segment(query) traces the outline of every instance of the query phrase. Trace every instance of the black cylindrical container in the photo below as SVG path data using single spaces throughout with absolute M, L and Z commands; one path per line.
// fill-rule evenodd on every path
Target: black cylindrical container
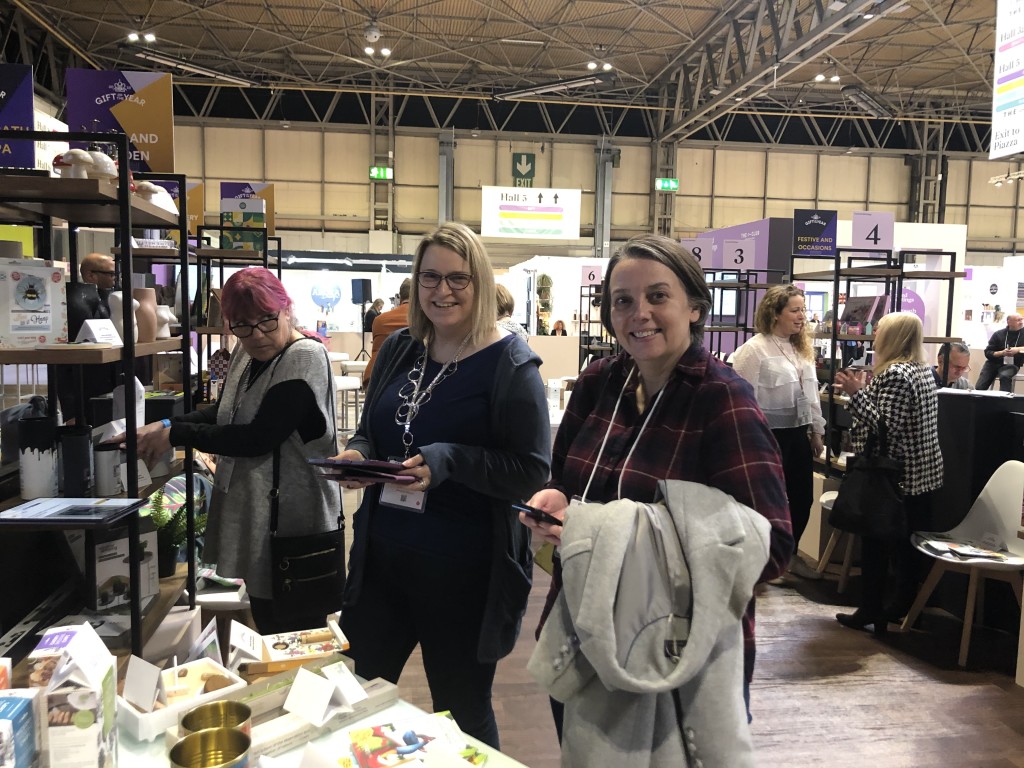
M 64 496 L 70 498 L 83 498 L 90 497 L 93 483 L 92 454 L 92 426 L 60 427 L 59 437 L 60 445 Z

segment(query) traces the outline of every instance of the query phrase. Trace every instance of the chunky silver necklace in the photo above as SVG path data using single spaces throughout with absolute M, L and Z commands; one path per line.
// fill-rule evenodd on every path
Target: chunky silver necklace
M 401 402 L 395 414 L 395 423 L 404 428 L 402 439 L 406 457 L 409 457 L 414 441 L 411 424 L 418 414 L 421 407 L 429 401 L 435 388 L 443 381 L 457 371 L 459 359 L 473 333 L 469 333 L 465 337 L 451 360 L 445 363 L 424 390 L 422 387 L 429 347 L 425 345 L 425 349 L 408 374 L 408 380 L 398 392 Z

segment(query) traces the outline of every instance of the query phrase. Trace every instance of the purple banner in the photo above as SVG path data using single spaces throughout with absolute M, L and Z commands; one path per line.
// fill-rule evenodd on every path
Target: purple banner
M 770 218 L 724 228 L 705 233 L 702 237 L 714 239 L 714 253 L 709 264 L 702 262 L 703 268 L 730 269 L 766 269 L 768 265 Z M 726 253 L 726 240 L 732 241 L 739 240 L 752 241 L 754 246 L 752 258 L 748 248 L 738 263 L 735 249 Z
M 837 250 L 836 232 L 837 228 L 837 210 L 795 209 L 793 220 L 793 255 L 800 256 L 823 256 L 834 257 Z
M 13 64 L 0 64 L 0 128 L 7 130 L 34 130 L 33 80 L 33 71 L 31 65 Z M 30 141 L 0 141 L 0 166 L 31 169 L 35 168 L 35 144 Z
M 903 287 L 901 295 L 901 311 L 908 311 L 918 316 L 923 324 L 925 321 L 925 303 L 922 297 L 914 291 Z M 912 272 L 907 274 L 912 276 Z
M 67 70 L 65 79 L 67 94 L 66 118 L 70 131 L 81 131 L 128 134 L 130 144 L 130 166 L 135 171 L 174 172 L 172 90 L 171 75 L 164 73 L 121 71 L 99 71 L 73 68 Z

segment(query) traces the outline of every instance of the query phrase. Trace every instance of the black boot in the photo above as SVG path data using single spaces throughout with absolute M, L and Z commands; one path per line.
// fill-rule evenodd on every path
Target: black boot
M 879 636 L 887 634 L 888 628 L 888 621 L 881 612 L 869 612 L 861 607 L 854 614 L 838 613 L 836 616 L 837 621 L 844 626 L 863 631 L 871 631 L 874 635 Z M 867 629 L 870 625 L 871 629 Z

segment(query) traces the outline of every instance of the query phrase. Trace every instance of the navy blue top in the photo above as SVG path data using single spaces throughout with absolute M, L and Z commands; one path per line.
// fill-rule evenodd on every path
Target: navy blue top
M 423 510 L 418 511 L 377 504 L 370 518 L 370 534 L 396 544 L 432 554 L 489 560 L 492 522 L 487 512 L 490 508 L 484 495 L 450 479 L 428 489 Z M 410 455 L 416 455 L 418 446 L 442 442 L 491 447 L 493 439 L 490 433 L 490 400 L 498 358 L 514 337 L 507 336 L 459 362 L 457 370 L 439 383 L 410 426 L 414 441 Z M 367 420 L 381 457 L 405 458 L 401 438 L 405 428 L 395 422 L 396 411 L 401 401 L 397 393 L 408 381 L 407 370 L 387 383 Z M 426 388 L 442 367 L 428 357 L 422 386 Z M 380 486 L 373 486 L 365 491 L 379 496 Z

